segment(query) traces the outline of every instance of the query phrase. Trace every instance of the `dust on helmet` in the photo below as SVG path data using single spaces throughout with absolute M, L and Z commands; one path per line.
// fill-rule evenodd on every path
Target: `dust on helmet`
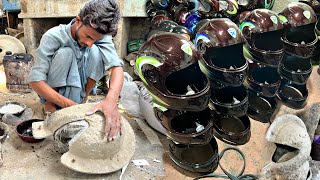
M 203 110 L 207 107 L 210 97 L 210 81 L 201 71 L 198 64 L 198 60 L 202 58 L 200 54 L 189 40 L 180 35 L 172 33 L 162 33 L 160 34 L 156 34 L 149 38 L 142 46 L 139 51 L 139 56 L 136 62 L 136 68 L 141 79 L 153 98 L 154 103 L 167 108 L 172 109 L 190 111 L 198 111 Z
M 65 152 L 61 157 L 61 163 L 65 166 L 79 172 L 91 174 L 104 174 L 114 172 L 121 169 L 123 167 L 129 162 L 135 151 L 135 136 L 133 130 L 127 120 L 121 117 L 121 121 L 123 132 L 119 137 L 112 141 L 108 142 L 104 132 L 105 119 L 102 113 L 96 113 L 89 116 L 85 114 L 97 104 L 88 103 L 71 106 L 55 112 L 48 118 L 44 121 L 32 123 L 32 133 L 35 138 L 40 138 L 51 137 L 57 142 L 60 148 L 66 147 Z
M 274 4 L 275 0 L 258 0 L 257 3 L 256 8 L 258 9 L 259 8 L 272 9 L 272 8 Z
M 312 8 L 308 5 L 304 3 L 299 2 L 295 2 L 289 4 L 286 8 L 279 13 L 279 17 L 280 17 L 285 26 L 285 32 L 281 39 L 284 43 L 285 51 L 290 54 L 304 58 L 308 58 L 312 56 L 316 48 L 316 43 L 319 41 L 315 33 L 315 27 L 317 20 L 316 14 Z
M 244 37 L 246 42 L 243 48 L 245 58 L 249 60 L 249 61 L 253 61 L 271 66 L 278 66 L 282 59 L 284 54 L 284 48 L 283 44 L 281 40 L 281 36 L 283 31 L 283 26 L 281 23 L 279 18 L 276 13 L 270 10 L 266 9 L 258 9 L 254 10 L 244 18 L 240 24 L 240 28 Z
M 229 19 L 225 18 L 220 18 L 218 19 L 213 19 L 209 20 L 198 30 L 194 41 L 197 48 L 203 55 L 203 58 L 199 62 L 202 72 L 212 80 L 217 81 L 224 84 L 232 86 L 241 86 L 245 78 L 247 72 L 248 64 L 243 55 L 242 47 L 244 42 L 240 31 L 237 25 Z
M 311 141 L 304 123 L 300 118 L 292 114 L 287 114 L 278 117 L 273 121 L 266 134 L 266 139 L 270 142 L 274 143 L 277 147 L 274 153 L 270 159 L 272 161 L 262 169 L 262 174 L 264 178 L 271 179 L 307 179 L 308 173 L 310 171 L 309 162 L 310 155 L 311 149 Z

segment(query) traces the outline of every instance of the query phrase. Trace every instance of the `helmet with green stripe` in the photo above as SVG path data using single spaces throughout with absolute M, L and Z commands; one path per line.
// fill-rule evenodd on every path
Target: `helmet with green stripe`
M 305 3 L 297 2 L 293 2 L 295 3 L 291 3 L 278 14 L 285 26 L 285 32 L 282 37 L 282 40 L 284 44 L 285 50 L 287 53 L 304 58 L 308 58 L 312 56 L 316 49 L 316 45 L 318 41 L 318 38 L 315 32 L 315 28 L 317 20 L 316 15 L 314 11 L 310 6 Z
M 180 35 L 167 32 L 164 33 L 153 35 L 143 44 L 139 51 L 139 55 L 136 61 L 136 68 L 141 79 L 153 98 L 154 102 L 164 108 L 188 111 L 197 111 L 204 110 L 208 104 L 210 96 L 210 83 L 208 79 L 201 71 L 198 64 L 198 60 L 202 58 L 199 52 L 195 48 L 193 44 L 186 38 Z
M 284 27 L 276 13 L 270 10 L 266 9 L 256 9 L 245 15 L 240 24 L 240 28 L 244 37 L 246 41 L 243 49 L 246 59 L 253 61 L 271 66 L 278 66 L 282 59 L 284 54 L 284 47 L 281 41 L 281 36 L 283 32 Z

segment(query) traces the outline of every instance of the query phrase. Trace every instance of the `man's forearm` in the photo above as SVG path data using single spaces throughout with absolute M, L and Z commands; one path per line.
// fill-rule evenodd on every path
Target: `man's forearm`
M 40 81 L 36 82 L 30 82 L 30 85 L 35 92 L 48 101 L 53 103 L 63 108 L 66 107 L 72 106 L 72 105 L 76 104 L 75 102 L 61 95 L 52 88 L 46 83 L 43 81 Z
M 123 68 L 121 67 L 114 67 L 110 69 L 110 73 L 109 88 L 106 98 L 106 99 L 114 101 L 116 103 L 117 103 L 120 93 L 120 92 L 122 88 L 124 77 L 123 72 Z

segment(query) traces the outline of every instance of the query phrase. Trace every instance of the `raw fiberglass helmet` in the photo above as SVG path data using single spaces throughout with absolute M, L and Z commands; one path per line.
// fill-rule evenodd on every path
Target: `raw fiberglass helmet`
M 313 9 L 308 5 L 304 3 L 296 2 L 295 3 L 291 3 L 283 10 L 279 14 L 280 19 L 281 19 L 285 26 L 285 32 L 281 40 L 283 41 L 286 52 L 290 54 L 304 58 L 308 58 L 312 56 L 316 48 L 316 43 L 319 41 L 315 33 L 315 25 L 317 21 L 316 15 Z
M 281 38 L 283 27 L 281 23 L 279 18 L 276 13 L 267 9 L 258 9 L 254 10 L 244 18 L 240 24 L 240 28 L 245 39 L 246 43 L 243 48 L 245 58 L 250 61 L 254 61 L 265 64 L 271 66 L 278 66 L 282 59 L 284 55 L 284 48 Z
M 305 123 L 298 117 L 292 114 L 286 114 L 276 118 L 272 123 L 267 131 L 266 136 L 267 141 L 274 143 L 276 146 L 275 152 L 273 154 L 271 159 L 272 161 L 263 168 L 261 172 L 262 177 L 266 179 L 307 179 L 309 180 L 308 176 L 310 173 L 310 164 L 309 166 L 311 147 L 311 143 Z
M 212 19 L 207 21 L 197 32 L 195 39 L 195 44 L 198 50 L 200 50 L 203 55 L 203 59 L 200 60 L 199 63 L 202 72 L 212 80 L 217 81 L 224 84 L 232 86 L 241 86 L 246 76 L 248 65 L 247 61 L 244 59 L 242 50 L 243 44 L 243 39 L 240 31 L 237 25 L 229 19 L 225 18 L 220 18 L 218 19 Z
M 136 61 L 136 68 L 141 79 L 153 98 L 153 101 L 160 106 L 171 109 L 189 111 L 200 111 L 205 109 L 208 105 L 210 94 L 210 84 L 209 80 L 201 71 L 198 64 L 198 60 L 202 58 L 199 52 L 195 48 L 193 44 L 183 36 L 177 34 L 164 32 L 160 34 L 156 34 L 149 38 L 142 46 L 139 51 L 139 57 Z

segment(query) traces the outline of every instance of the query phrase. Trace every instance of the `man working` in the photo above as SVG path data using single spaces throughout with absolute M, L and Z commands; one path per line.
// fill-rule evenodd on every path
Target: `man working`
M 97 104 L 91 111 L 86 114 L 90 115 L 98 111 L 103 111 L 106 120 L 105 131 L 107 137 L 109 141 L 114 140 L 119 134 L 121 130 L 120 117 L 117 106 L 119 96 L 123 83 L 123 63 L 116 53 L 111 37 L 116 35 L 118 22 L 120 16 L 118 6 L 114 0 L 91 0 L 83 7 L 78 16 L 67 25 L 62 25 L 49 29 L 43 36 L 38 47 L 35 52 L 35 63 L 30 73 L 29 79 L 30 85 L 34 91 L 38 93 L 43 104 L 44 102 L 44 110 L 52 112 L 59 108 L 65 108 L 80 103 L 86 102 L 88 96 L 95 85 L 104 75 L 107 68 L 111 74 L 108 93 L 103 101 Z

